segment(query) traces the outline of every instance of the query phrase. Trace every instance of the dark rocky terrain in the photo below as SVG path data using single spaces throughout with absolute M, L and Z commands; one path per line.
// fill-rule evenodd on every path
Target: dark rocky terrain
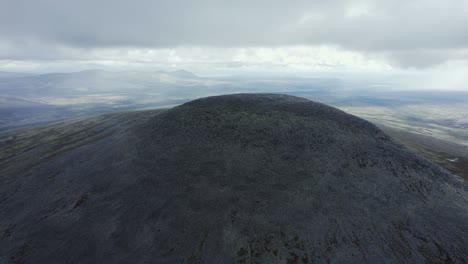
M 368 122 L 333 108 L 297 97 L 261 94 L 242 94 L 206 98 L 193 101 L 167 111 L 146 111 L 109 114 L 93 118 L 79 119 L 33 129 L 3 133 L 0 139 L 0 263 L 466 263 L 468 259 L 468 189 L 465 181 L 434 164 L 411 153 Z

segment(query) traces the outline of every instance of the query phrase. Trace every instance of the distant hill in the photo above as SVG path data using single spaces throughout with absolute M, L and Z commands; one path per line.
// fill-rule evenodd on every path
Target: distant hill
M 13 78 L 29 76 L 33 75 L 34 74 L 25 73 L 9 72 L 4 72 L 0 71 L 0 79 L 3 78 Z
M 191 72 L 184 70 L 178 70 L 176 71 L 171 72 L 167 73 L 169 74 L 176 77 L 185 78 L 200 78 Z
M 176 83 L 178 85 L 191 84 L 193 80 L 197 81 L 198 77 L 192 73 L 182 70 L 171 72 L 165 72 L 161 71 L 153 72 L 136 72 L 132 71 L 114 72 L 95 70 L 87 70 L 87 71 L 64 73 L 52 73 L 36 75 L 18 75 L 17 78 L 6 78 L 0 81 L 0 94 L 7 94 L 13 96 L 31 97 L 36 96 L 66 96 L 95 93 L 116 93 L 154 90 L 159 86 L 163 88 L 167 88 Z
M 112 72 L 97 70 L 89 70 L 80 72 L 62 73 L 51 73 L 35 75 L 9 74 L 2 74 L 9 77 L 2 78 L 0 72 L 0 131 L 16 127 L 48 122 L 65 118 L 133 109 L 166 107 L 185 102 L 201 93 L 211 94 L 214 88 L 208 88 L 202 87 L 211 81 L 197 77 L 192 73 L 182 70 L 171 72 L 156 71 L 150 72 L 138 72 L 134 71 Z
M 43 127 L 0 134 L 0 263 L 315 263 L 464 263 L 468 261 L 468 186 L 463 180 L 432 163 L 411 153 L 369 122 L 328 106 L 297 97 L 268 94 L 239 94 L 198 99 L 168 110 L 117 113 L 63 122 Z
M 43 103 L 31 100 L 25 98 L 10 96 L 4 96 L 0 95 L 0 109 L 4 109 L 9 108 L 9 109 L 13 108 L 26 107 L 40 106 L 44 105 Z

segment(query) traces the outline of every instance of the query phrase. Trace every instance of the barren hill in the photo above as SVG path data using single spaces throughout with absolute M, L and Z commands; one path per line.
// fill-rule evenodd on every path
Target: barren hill
M 66 122 L 45 127 L 4 134 L 0 139 L 0 263 L 466 263 L 468 259 L 468 190 L 465 182 L 436 165 L 412 154 L 385 134 L 371 123 L 328 106 L 297 97 L 267 94 L 239 94 L 199 99 L 166 111 L 128 112 Z

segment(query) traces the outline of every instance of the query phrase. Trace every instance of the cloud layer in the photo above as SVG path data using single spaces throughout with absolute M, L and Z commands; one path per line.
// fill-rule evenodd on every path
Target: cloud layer
M 48 60 L 73 59 L 78 50 L 129 49 L 167 49 L 180 47 L 225 48 L 309 46 L 328 46 L 385 58 L 388 63 L 402 67 L 427 67 L 443 63 L 449 60 L 468 60 L 468 0 L 374 0 L 326 0 L 321 1 L 299 0 L 292 1 L 268 0 L 239 0 L 235 1 L 209 0 L 139 0 L 130 1 L 118 0 L 36 0 L 0 0 L 0 60 Z

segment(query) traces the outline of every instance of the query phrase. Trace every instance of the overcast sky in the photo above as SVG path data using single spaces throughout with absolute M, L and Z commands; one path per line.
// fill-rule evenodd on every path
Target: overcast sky
M 436 76 L 444 83 L 448 77 L 459 88 L 467 84 L 464 75 L 468 75 L 468 0 L 377 0 L 371 1 L 349 0 L 283 0 L 126 0 L 0 0 L 0 71 L 69 71 L 96 68 L 115 70 L 137 69 L 142 70 L 184 68 L 204 75 L 274 72 L 305 74 L 322 72 L 383 73 L 414 73 Z

